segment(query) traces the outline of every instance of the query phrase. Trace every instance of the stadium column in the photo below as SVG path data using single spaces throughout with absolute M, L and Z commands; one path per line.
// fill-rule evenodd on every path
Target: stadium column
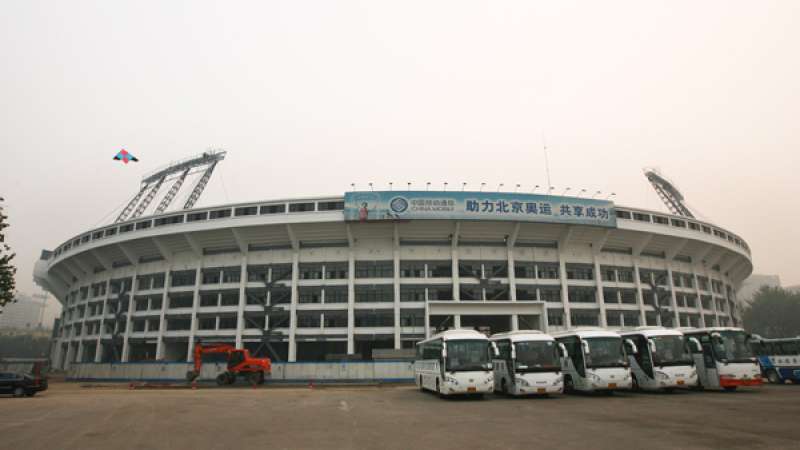
M 196 269 L 195 282 L 193 290 L 193 302 L 191 320 L 189 335 L 187 346 L 187 352 L 186 361 L 191 362 L 193 358 L 193 350 L 196 328 L 197 330 L 197 318 L 200 301 L 199 289 L 200 289 L 202 273 L 202 259 L 200 259 L 201 263 Z
M 296 336 L 297 322 L 298 287 L 299 273 L 299 250 L 293 250 L 292 255 L 292 274 L 290 298 L 290 321 L 288 351 L 288 362 L 296 362 L 297 348 Z
M 700 319 L 699 323 L 701 328 L 706 328 L 705 320 L 705 316 L 702 303 L 702 295 L 700 289 L 698 277 L 697 273 L 695 271 L 695 267 L 693 267 L 692 270 L 693 281 L 695 289 L 696 297 L 696 304 Z
M 719 326 L 720 321 L 719 320 L 719 314 L 717 304 L 717 298 L 716 298 L 713 286 L 713 280 L 711 276 L 711 272 L 706 264 L 705 266 L 705 272 L 708 279 L 709 287 L 711 295 L 711 300 L 714 319 L 714 324 L 710 325 L 715 327 Z
M 632 255 L 634 275 L 634 279 L 636 287 L 637 296 L 637 300 L 640 316 L 640 325 L 643 326 L 647 325 L 644 299 L 643 296 L 642 283 L 640 273 L 640 268 L 639 261 L 643 250 L 650 242 L 652 238 L 652 234 L 645 234 L 640 241 L 635 244 L 632 248 Z
M 596 287 L 596 296 L 599 306 L 600 326 L 607 327 L 607 319 L 605 302 L 602 277 L 599 257 L 602 249 L 611 233 L 610 228 L 592 242 L 592 256 L 594 271 L 594 276 Z
M 507 244 L 507 250 L 509 290 L 509 299 L 512 303 L 517 301 L 516 294 L 515 263 L 514 247 L 518 236 L 521 224 L 517 222 L 514 227 L 512 234 L 508 236 L 506 244 Z M 515 331 L 519 329 L 519 318 L 517 314 L 511 314 L 511 330 Z
M 237 324 L 235 346 L 240 349 L 243 348 L 243 340 L 242 338 L 245 324 L 244 319 L 244 311 L 246 303 L 246 298 L 247 268 L 247 253 L 243 252 L 241 256 L 240 275 L 239 298 L 239 302 L 237 312 Z
M 453 293 L 452 295 L 455 302 L 460 302 L 460 285 L 459 262 L 458 242 L 460 230 L 460 222 L 456 221 L 455 226 L 451 240 L 451 257 L 452 269 Z M 456 314 L 453 318 L 453 327 L 457 329 L 461 327 L 460 315 Z
M 107 294 L 103 299 L 101 306 L 101 315 L 99 323 L 98 338 L 95 344 L 95 349 L 94 358 L 93 362 L 98 363 L 102 362 L 102 341 L 104 324 L 104 320 L 108 303 L 109 296 Z M 120 287 L 120 291 L 117 295 L 121 294 L 124 290 L 124 281 Z
M 355 242 L 350 225 L 346 223 L 346 231 L 348 242 L 348 305 L 347 312 L 348 316 L 347 325 L 347 354 L 352 356 L 355 352 L 354 337 L 354 316 L 355 294 L 354 283 L 355 285 L 355 250 L 354 248 Z
M 395 222 L 393 232 L 393 276 L 394 310 L 394 348 L 399 350 L 402 346 L 401 344 L 400 313 L 400 251 L 399 240 L 400 242 L 398 225 Z
M 137 264 L 134 270 L 131 283 L 131 289 L 129 294 L 128 309 L 126 313 L 125 325 L 125 329 L 123 337 L 123 343 L 121 355 L 121 362 L 128 362 L 129 356 L 129 338 L 132 327 L 132 315 L 134 311 L 135 294 L 138 287 L 137 284 L 138 270 L 139 268 Z
M 568 283 L 566 273 L 565 251 L 571 237 L 573 228 L 571 226 L 567 225 L 558 240 L 558 247 L 559 275 L 561 291 L 561 296 L 564 308 L 564 324 L 567 329 L 571 328 L 571 317 L 569 300 L 568 295 Z
M 166 326 L 165 316 L 168 300 L 168 294 L 172 276 L 171 272 L 172 266 L 171 261 L 165 272 L 164 289 L 162 296 L 161 309 L 159 317 L 159 325 L 156 349 L 156 360 L 162 360 L 164 355 L 164 334 Z
M 681 327 L 680 316 L 677 305 L 677 296 L 675 290 L 672 268 L 671 267 L 671 260 L 666 260 L 667 275 L 671 298 L 671 304 L 673 311 L 673 319 L 675 328 Z

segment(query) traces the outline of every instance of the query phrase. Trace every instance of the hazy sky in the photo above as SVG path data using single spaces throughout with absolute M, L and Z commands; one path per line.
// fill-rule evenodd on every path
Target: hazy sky
M 552 180 L 558 194 L 567 187 L 617 193 L 617 204 L 664 209 L 640 170 L 655 165 L 675 181 L 701 216 L 744 237 L 751 245 L 757 272 L 779 274 L 784 284 L 800 284 L 797 171 L 800 167 L 800 1 L 517 1 L 458 1 L 113 2 L 4 0 L 0 17 L 0 196 L 4 196 L 10 218 L 9 241 L 18 253 L 19 289 L 32 292 L 32 267 L 40 252 L 95 226 L 134 194 L 142 174 L 160 165 L 219 146 L 229 151 L 199 205 L 303 195 L 342 194 L 350 185 L 424 183 L 479 186 L 546 184 L 541 134 L 545 133 L 549 149 Z M 123 146 L 142 161 L 125 166 L 110 159 Z

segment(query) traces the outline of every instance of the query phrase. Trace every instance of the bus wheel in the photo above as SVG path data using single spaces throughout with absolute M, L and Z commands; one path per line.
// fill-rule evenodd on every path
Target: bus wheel
M 775 384 L 781 384 L 781 380 L 779 375 L 778 374 L 775 370 L 770 370 L 767 374 L 767 378 L 770 383 Z
M 221 386 L 225 384 L 227 384 L 227 376 L 224 372 L 216 377 L 216 381 L 219 386 Z
M 440 383 L 438 377 L 436 380 L 436 392 L 439 397 L 443 397 L 443 395 L 440 388 Z
M 564 380 L 564 392 L 567 393 L 574 393 L 574 386 L 572 378 L 570 376 L 566 376 Z
M 504 395 L 509 395 L 508 388 L 505 378 L 504 377 L 501 381 L 501 390 Z
M 631 389 L 634 391 L 639 391 L 640 389 L 640 388 L 636 375 L 632 375 L 632 385 Z
M 421 374 L 419 377 L 419 389 L 420 391 L 424 391 L 423 380 L 423 378 Z
M 727 386 L 723 389 L 727 392 L 733 392 L 737 390 L 737 386 Z

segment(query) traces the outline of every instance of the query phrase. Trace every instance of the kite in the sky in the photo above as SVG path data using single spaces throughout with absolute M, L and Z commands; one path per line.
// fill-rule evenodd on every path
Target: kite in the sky
M 129 161 L 138 162 L 138 159 L 124 149 L 123 149 L 117 153 L 113 159 L 115 160 L 119 160 L 123 161 L 126 165 Z

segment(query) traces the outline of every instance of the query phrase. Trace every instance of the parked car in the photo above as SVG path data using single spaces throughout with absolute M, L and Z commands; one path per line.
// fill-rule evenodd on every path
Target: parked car
M 48 386 L 47 379 L 41 376 L 8 372 L 0 372 L 0 394 L 11 394 L 15 397 L 32 396 L 38 392 L 46 390 Z

